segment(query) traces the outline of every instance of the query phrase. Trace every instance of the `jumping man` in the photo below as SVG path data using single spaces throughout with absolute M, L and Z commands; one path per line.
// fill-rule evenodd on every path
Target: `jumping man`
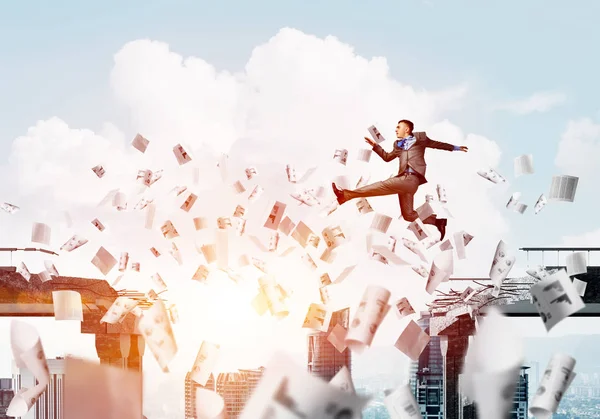
M 353 190 L 339 190 L 336 185 L 332 184 L 333 190 L 340 205 L 354 198 L 380 196 L 398 194 L 400 208 L 402 216 L 406 221 L 411 222 L 418 218 L 418 214 L 414 209 L 414 195 L 420 185 L 428 182 L 425 177 L 426 167 L 424 156 L 426 147 L 450 151 L 460 151 L 467 152 L 468 148 L 464 146 L 457 146 L 432 140 L 423 132 L 413 132 L 414 124 L 408 120 L 400 120 L 396 128 L 397 141 L 395 141 L 393 150 L 389 153 L 383 150 L 381 146 L 371 139 L 365 136 L 365 140 L 382 159 L 387 162 L 399 157 L 399 171 L 395 177 Z M 434 214 L 422 221 L 426 224 L 436 225 L 441 235 L 440 241 L 444 239 L 447 223 L 447 219 L 438 219 Z

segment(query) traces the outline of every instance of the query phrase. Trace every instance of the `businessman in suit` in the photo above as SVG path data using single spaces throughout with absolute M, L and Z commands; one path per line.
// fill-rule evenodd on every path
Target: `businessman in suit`
M 413 132 L 414 124 L 408 120 L 400 120 L 396 128 L 397 139 L 391 152 L 386 152 L 372 139 L 365 136 L 365 140 L 382 159 L 387 162 L 399 157 L 399 171 L 395 177 L 353 190 L 339 190 L 336 185 L 332 184 L 333 190 L 340 205 L 354 198 L 380 196 L 398 194 L 402 217 L 410 223 L 418 218 L 418 214 L 414 209 L 414 195 L 420 185 L 428 182 L 425 177 L 426 167 L 424 156 L 426 148 L 432 148 L 450 151 L 460 151 L 467 152 L 468 148 L 464 146 L 457 146 L 432 140 L 423 132 Z M 442 241 L 445 235 L 447 220 L 438 218 L 434 215 L 422 220 L 424 224 L 435 225 L 440 232 Z

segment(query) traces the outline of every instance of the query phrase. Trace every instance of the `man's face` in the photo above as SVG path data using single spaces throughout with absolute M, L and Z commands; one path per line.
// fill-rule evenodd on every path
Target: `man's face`
M 399 123 L 396 128 L 396 132 L 397 138 L 404 138 L 408 136 L 409 134 L 409 129 L 408 125 L 403 122 L 401 123 Z

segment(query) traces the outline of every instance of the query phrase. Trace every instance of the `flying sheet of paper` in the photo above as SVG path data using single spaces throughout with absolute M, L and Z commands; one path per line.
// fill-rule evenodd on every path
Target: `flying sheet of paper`
M 443 203 L 447 203 L 447 197 L 445 188 L 441 184 L 437 184 L 436 189 L 439 201 Z
M 116 298 L 115 300 L 104 315 L 100 321 L 100 323 L 108 323 L 112 324 L 121 323 L 129 312 L 130 312 L 137 306 L 139 302 L 130 298 L 121 296 Z
M 392 221 L 392 218 L 384 214 L 376 213 L 373 218 L 370 228 L 378 231 L 385 234 L 387 231 Z
M 566 270 L 568 276 L 572 276 L 582 274 L 586 274 L 587 270 L 586 253 L 584 252 L 574 252 L 566 256 Z
M 145 228 L 148 229 L 152 229 L 155 216 L 156 208 L 156 204 L 153 202 L 147 206 L 146 212 L 145 223 Z
M 17 268 L 17 270 L 16 272 L 20 274 L 25 280 L 29 282 L 30 278 L 31 278 L 31 274 L 24 262 L 21 262 Z
M 264 375 L 245 406 L 239 419 L 339 419 L 343 418 L 358 419 L 363 409 L 370 398 L 335 388 L 317 377 L 312 376 L 302 368 L 296 365 L 290 357 L 281 353 L 276 353 L 267 365 Z
M 422 419 L 419 405 L 415 399 L 409 384 L 406 384 L 399 387 L 385 396 L 384 403 L 391 419 Z
M 526 269 L 526 273 L 539 280 L 547 279 L 550 274 L 542 265 L 537 265 L 530 268 Z
M 177 346 L 167 310 L 162 300 L 157 300 L 150 308 L 144 311 L 139 321 L 138 328 L 140 332 L 161 368 L 163 372 L 168 372 L 168 364 L 175 356 L 177 352 Z
M 302 326 L 303 328 L 307 328 L 317 330 L 321 332 L 327 332 L 331 318 L 331 311 L 329 311 L 325 305 L 321 304 L 311 303 L 309 307 Z
M 517 256 L 509 250 L 505 242 L 504 243 L 501 239 L 497 246 L 490 270 L 489 276 L 494 285 L 494 296 L 497 297 L 500 291 L 503 282 L 514 265 Z
M 533 397 L 528 412 L 538 418 L 544 417 L 549 418 L 557 411 L 559 404 L 575 377 L 574 368 L 577 361 L 572 357 L 563 353 L 555 353 L 550 360 L 542 377 L 537 391 Z
M 329 382 L 329 385 L 333 386 L 343 391 L 348 392 L 355 394 L 356 392 L 355 387 L 352 380 L 351 374 L 349 369 L 344 365 L 335 375 Z
M 103 247 L 100 247 L 96 254 L 92 259 L 91 263 L 99 269 L 102 273 L 105 277 L 113 268 L 117 264 L 117 260 Z
M 76 234 L 75 234 L 66 242 L 61 246 L 60 250 L 63 250 L 67 252 L 70 252 L 88 243 L 88 240 Z
M 360 352 L 371 345 L 377 329 L 380 325 L 390 308 L 388 302 L 391 295 L 390 291 L 382 287 L 369 285 L 366 289 L 352 321 L 345 340 L 345 344 L 353 351 Z
M 58 291 L 52 291 L 53 304 L 54 310 L 54 316 L 56 320 L 72 320 L 83 321 L 83 312 L 81 295 L 79 292 L 70 290 L 62 290 Z
M 249 180 L 258 175 L 258 172 L 256 168 L 252 166 L 245 169 L 245 172 L 247 180 Z
M 142 418 L 142 374 L 139 372 L 75 358 L 68 356 L 65 361 L 63 414 L 65 419 Z
M 10 214 L 14 214 L 20 210 L 20 207 L 17 206 L 6 202 L 2 202 L 4 203 L 0 204 L 0 209 L 1 209 Z
M 47 387 L 50 379 L 46 358 L 40 337 L 35 327 L 19 320 L 12 320 L 11 325 L 10 340 L 13 357 L 17 368 L 22 369 L 26 369 L 31 372 L 37 382 L 38 383 L 31 388 L 20 387 L 16 392 L 8 407 L 6 414 L 11 417 L 22 417 L 29 411 Z
M 366 198 L 360 198 L 356 201 L 356 205 L 358 210 L 361 215 L 367 214 L 374 211 L 373 210 L 373 209 L 369 203 Z
M 277 230 L 283 216 L 286 208 L 286 204 L 282 203 L 283 202 L 276 201 L 271 210 L 269 216 L 266 221 L 264 225 L 265 228 L 268 228 L 273 230 Z
M 536 215 L 547 205 L 548 201 L 544 194 L 541 194 L 537 201 L 536 202 L 534 208 L 534 212 Z
M 482 169 L 477 171 L 478 174 L 491 182 L 496 184 L 506 182 L 506 179 L 503 177 L 493 169 L 489 168 L 490 169 Z
M 140 134 L 138 132 L 134 138 L 131 144 L 133 147 L 142 153 L 146 153 L 145 152 L 149 143 L 149 140 L 148 140 Z
M 373 125 L 368 128 L 368 132 L 369 132 L 373 140 L 378 144 L 384 141 L 385 141 L 385 139 L 381 134 L 377 128 Z
M 398 300 L 397 300 L 395 304 L 396 312 L 399 318 L 403 318 L 408 315 L 415 314 L 415 311 L 410 302 L 406 297 L 403 297 Z
M 533 161 L 533 154 L 524 154 L 526 155 L 521 155 L 515 158 L 514 163 L 514 172 L 516 178 L 524 174 L 534 174 Z
M 181 144 L 177 144 L 173 149 L 173 152 L 176 158 L 179 165 L 182 165 L 191 161 L 191 157 L 186 151 Z
M 347 331 L 343 326 L 338 323 L 334 326 L 332 330 L 329 334 L 327 340 L 335 347 L 338 352 L 342 353 L 346 350 L 347 346 L 345 342 Z
M 50 245 L 51 229 L 49 226 L 43 223 L 39 223 L 35 222 L 32 227 L 32 232 L 31 241 L 37 243 L 44 244 L 48 246 Z
M 418 218 L 417 219 L 410 223 L 407 228 L 414 233 L 418 240 L 421 241 L 429 236 L 425 229 L 423 222 Z
M 574 278 L 573 281 L 573 285 L 577 291 L 579 295 L 583 297 L 585 295 L 585 291 L 587 287 L 587 282 L 579 280 L 580 279 Z
M 579 178 L 574 176 L 562 175 L 558 176 L 553 176 L 549 194 L 548 199 L 550 201 L 575 202 L 574 200 L 578 184 Z
M 584 308 L 585 304 L 569 277 L 563 268 L 543 280 L 533 285 L 530 290 L 533 302 L 541 317 L 548 332 L 557 324 L 565 318 Z
M 441 282 L 445 282 L 449 278 L 450 274 L 450 270 L 452 265 L 452 260 L 453 256 L 451 250 L 447 250 L 440 253 L 435 257 L 432 263 L 426 287 L 426 290 L 429 294 L 433 294 Z
M 346 149 L 336 149 L 334 153 L 333 160 L 337 163 L 341 164 L 345 166 L 347 162 L 348 154 L 348 150 Z
M 191 372 L 191 379 L 202 386 L 205 386 L 210 376 L 213 372 L 215 366 L 218 360 L 220 351 L 220 345 L 205 341 L 201 345 L 193 366 Z
M 420 355 L 430 341 L 430 336 L 422 330 L 420 326 L 412 320 L 410 322 L 398 338 L 394 346 L 414 361 L 418 361 Z
M 372 154 L 372 150 L 370 149 L 360 149 L 358 152 L 357 156 L 357 160 L 365 162 L 369 162 Z

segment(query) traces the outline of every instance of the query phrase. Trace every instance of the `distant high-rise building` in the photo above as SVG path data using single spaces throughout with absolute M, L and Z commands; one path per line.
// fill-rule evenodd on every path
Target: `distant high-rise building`
M 196 388 L 203 388 L 211 390 L 216 392 L 216 385 L 213 374 L 211 374 L 205 386 L 200 385 L 191 379 L 191 372 L 187 372 L 185 379 L 185 419 L 196 419 L 196 409 L 195 396 Z
M 443 357 L 440 344 L 440 338 L 437 336 L 431 336 L 430 341 L 421 354 L 418 361 L 412 361 L 410 368 L 410 385 L 416 400 L 419 405 L 423 419 L 429 419 L 433 418 L 440 419 L 444 418 L 444 368 Z M 429 327 L 431 315 L 428 311 L 420 312 L 421 318 L 416 322 L 425 332 L 429 334 Z
M 348 329 L 350 321 L 350 312 L 348 308 L 332 313 L 331 321 L 327 332 L 319 332 L 315 331 L 310 333 L 307 338 L 308 342 L 308 372 L 315 376 L 320 377 L 327 381 L 331 380 L 340 369 L 345 366 L 351 371 L 351 352 L 348 348 L 340 353 L 327 339 L 329 334 L 337 324 L 338 324 Z
M 264 367 L 253 370 L 242 370 L 232 373 L 222 373 L 218 375 L 216 386 L 217 391 L 224 399 L 228 418 L 233 419 L 239 417 L 246 403 L 252 394 L 264 372 Z
M 261 367 L 257 369 L 241 370 L 236 372 L 220 373 L 215 381 L 212 373 L 205 386 L 200 385 L 191 379 L 191 372 L 186 373 L 185 388 L 185 419 L 196 419 L 196 412 L 195 393 L 197 388 L 203 388 L 217 392 L 224 400 L 228 419 L 235 419 L 240 415 L 246 403 L 252 394 L 264 372 L 265 368 Z
M 14 395 L 14 391 L 12 389 L 12 378 L 0 378 L 0 419 L 7 419 L 6 411 Z
M 48 359 L 47 363 L 50 374 L 50 380 L 47 389 L 42 393 L 37 401 L 31 409 L 20 419 L 62 419 L 63 415 L 63 385 L 65 362 L 64 358 L 57 358 L 55 359 Z M 13 362 L 13 388 L 15 393 L 23 387 L 28 388 L 33 388 L 36 384 L 36 380 L 32 373 L 26 369 L 19 369 Z
M 525 366 L 521 367 L 521 368 L 517 386 L 515 392 L 513 403 L 513 408 L 511 411 L 511 419 L 528 419 L 528 408 L 529 386 L 528 372 L 527 370 L 531 367 Z

